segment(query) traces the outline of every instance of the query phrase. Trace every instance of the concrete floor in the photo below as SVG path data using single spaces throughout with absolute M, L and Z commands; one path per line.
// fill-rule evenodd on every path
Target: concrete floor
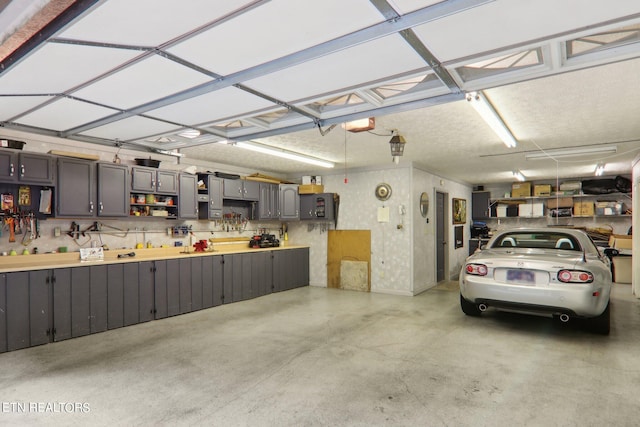
M 553 328 L 550 319 L 487 311 L 482 318 L 465 317 L 460 310 L 457 283 L 446 283 L 413 298 L 308 287 L 168 319 L 0 355 L 1 425 L 132 425 L 299 426 L 330 425 L 365 426 L 375 425 L 412 426 L 503 426 L 526 425 L 634 426 L 640 424 L 640 301 L 631 296 L 630 285 L 615 285 L 612 301 L 612 331 L 609 337 L 593 335 L 575 326 Z M 40 404 L 40 413 L 22 412 L 17 404 Z M 60 402 L 79 404 L 81 408 L 59 406 Z

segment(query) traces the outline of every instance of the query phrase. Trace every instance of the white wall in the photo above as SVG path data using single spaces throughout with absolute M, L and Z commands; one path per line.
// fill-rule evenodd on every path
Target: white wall
M 338 193 L 341 199 L 337 230 L 371 230 L 371 292 L 411 296 L 436 285 L 435 234 L 435 191 L 440 191 L 448 194 L 447 206 L 451 205 L 451 197 L 467 199 L 469 213 L 467 222 L 464 226 L 465 246 L 456 250 L 452 245 L 454 232 L 451 217 L 444 219 L 448 229 L 447 241 L 451 243 L 448 247 L 449 268 L 446 274 L 446 279 L 455 279 L 468 253 L 471 187 L 425 172 L 409 164 L 400 164 L 374 170 L 348 171 L 348 183 L 344 184 L 344 174 L 322 175 L 325 191 Z M 327 286 L 327 229 L 335 229 L 333 223 L 314 227 L 306 222 L 289 223 L 289 237 L 292 242 L 311 245 L 310 283 L 316 286 Z M 428 193 L 432 202 L 428 214 L 428 221 L 419 214 L 419 197 L 423 191 Z M 381 183 L 388 183 L 392 190 L 391 196 L 385 203 L 375 198 L 375 187 Z M 378 207 L 389 206 L 390 222 L 378 222 Z M 405 215 L 400 214 L 399 206 L 404 205 Z
M 638 254 L 640 250 L 640 224 L 640 201 L 638 197 L 640 188 L 640 156 L 637 156 L 634 160 L 632 174 L 632 190 L 633 206 L 632 210 L 633 214 L 632 225 L 634 231 L 632 243 L 633 248 L 632 253 Z M 632 291 L 635 296 L 640 298 L 640 263 L 634 262 L 638 256 L 636 255 L 632 255 Z

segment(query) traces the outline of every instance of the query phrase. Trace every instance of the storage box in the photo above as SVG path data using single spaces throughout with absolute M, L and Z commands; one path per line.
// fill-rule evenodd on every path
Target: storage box
M 631 268 L 632 264 L 632 257 L 630 256 L 618 255 L 620 256 L 613 257 L 613 281 L 617 283 L 627 284 L 631 284 L 632 270 Z
M 622 208 L 623 204 L 621 202 L 599 201 L 596 204 L 596 215 L 622 215 Z
M 321 185 L 322 183 L 322 177 L 320 176 L 303 176 L 302 179 L 302 184 L 305 185 L 313 185 L 311 184 Z
M 512 183 L 511 198 L 526 197 L 530 197 L 531 195 L 532 187 L 531 182 L 519 182 L 517 183 Z
M 534 189 L 533 194 L 535 196 L 550 196 L 551 194 L 551 185 L 549 184 L 537 184 L 539 185 L 534 185 Z
M 569 208 L 573 207 L 573 198 L 571 197 L 561 197 L 557 198 L 554 198 L 547 200 L 547 207 L 550 209 L 565 208 Z
M 612 234 L 609 239 L 609 246 L 618 249 L 632 249 L 632 236 L 628 235 L 622 235 Z
M 507 209 L 508 205 L 498 205 L 496 208 L 496 217 L 501 218 L 503 217 L 507 217 Z
M 540 217 L 544 216 L 544 204 L 540 202 L 535 203 L 524 203 L 519 205 L 519 209 L 518 216 L 523 217 Z
M 577 193 L 581 191 L 582 185 L 580 181 L 566 181 L 562 183 L 561 183 L 559 187 L 560 192 L 561 191 L 573 191 Z
M 299 194 L 312 194 L 323 193 L 324 191 L 324 187 L 325 186 L 321 185 L 307 184 L 309 185 L 299 185 L 298 190 Z
M 595 206 L 594 202 L 589 202 L 583 201 L 581 202 L 575 202 L 573 208 L 573 216 L 595 216 Z

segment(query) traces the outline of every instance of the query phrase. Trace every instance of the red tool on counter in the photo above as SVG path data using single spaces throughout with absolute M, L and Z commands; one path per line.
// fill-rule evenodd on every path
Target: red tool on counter
M 6 222 L 9 228 L 10 235 L 9 240 L 9 242 L 14 242 L 16 241 L 15 236 L 15 222 L 14 218 L 10 217 L 6 219 Z
M 195 250 L 195 252 L 203 252 L 208 248 L 208 244 L 207 240 L 200 240 L 194 244 Z

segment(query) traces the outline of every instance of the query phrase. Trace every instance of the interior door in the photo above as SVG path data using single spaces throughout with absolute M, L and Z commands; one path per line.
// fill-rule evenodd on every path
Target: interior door
M 446 250 L 447 245 L 446 238 L 446 207 L 445 200 L 446 196 L 445 193 L 437 192 L 436 195 L 436 281 L 439 282 L 445 280 Z

